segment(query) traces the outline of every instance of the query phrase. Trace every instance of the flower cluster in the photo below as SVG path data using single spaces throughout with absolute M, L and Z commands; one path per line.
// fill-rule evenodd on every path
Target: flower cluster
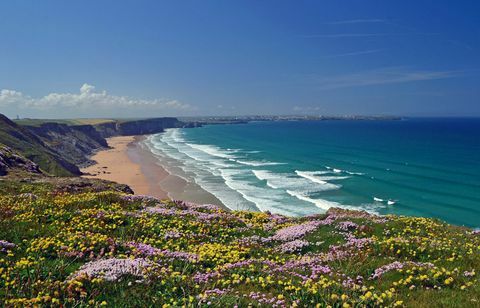
M 15 248 L 16 245 L 14 243 L 10 243 L 10 242 L 4 240 L 0 240 L 0 252 L 7 252 L 7 251 L 12 249 Z
M 439 306 L 453 304 L 472 306 L 478 298 L 480 255 L 480 237 L 472 229 L 451 226 L 436 220 L 426 218 L 395 216 L 380 217 L 364 212 L 333 209 L 324 214 L 293 218 L 267 212 L 229 211 L 215 205 L 163 200 L 148 196 L 127 195 L 113 191 L 78 191 L 67 193 L 24 183 L 15 188 L 9 187 L 0 198 L 0 302 L 5 306 L 50 306 L 54 307 L 121 306 L 203 307 L 207 306 L 246 307 L 358 307 Z
M 336 225 L 336 228 L 342 231 L 346 231 L 353 230 L 359 227 L 358 226 L 356 223 L 349 221 L 342 221 Z
M 430 263 L 409 262 L 402 262 L 396 261 L 382 266 L 376 269 L 369 279 L 377 279 L 384 275 L 386 273 L 393 270 L 400 270 L 407 266 L 429 267 L 433 267 L 434 266 Z
M 320 225 L 320 221 L 311 221 L 304 223 L 287 227 L 279 230 L 269 239 L 271 240 L 284 242 L 288 241 L 292 241 L 303 237 L 308 233 L 313 231 Z
M 194 262 L 198 260 L 199 256 L 195 254 L 186 252 L 176 251 L 171 251 L 164 249 L 159 249 L 151 246 L 147 244 L 132 242 L 127 243 L 127 247 L 133 248 L 135 254 L 146 256 L 158 256 L 167 258 L 173 260 L 180 260 L 188 262 Z
M 284 253 L 292 253 L 301 251 L 304 248 L 310 245 L 311 244 L 307 241 L 303 240 L 295 240 L 281 244 L 278 248 L 279 250 L 280 251 Z
M 112 258 L 89 262 L 84 265 L 69 278 L 73 280 L 84 275 L 90 278 L 101 278 L 107 281 L 115 281 L 122 277 L 122 276 L 129 275 L 139 278 L 144 278 L 145 269 L 153 265 L 150 261 L 141 258 L 133 259 L 125 259 Z

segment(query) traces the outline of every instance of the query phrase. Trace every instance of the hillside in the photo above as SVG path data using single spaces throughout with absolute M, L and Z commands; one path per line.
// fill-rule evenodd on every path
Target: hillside
M 40 166 L 42 170 L 50 174 L 60 176 L 67 176 L 78 175 L 81 173 L 77 166 L 63 158 L 59 153 L 49 147 L 37 136 L 29 130 L 16 124 L 0 113 L 0 144 L 7 146 Z
M 59 176 L 81 175 L 79 168 L 94 163 L 89 157 L 97 151 L 109 148 L 105 138 L 116 136 L 151 134 L 163 132 L 167 128 L 184 127 L 190 125 L 173 118 L 129 119 L 27 119 L 12 121 L 0 114 L 0 144 L 4 144 L 39 165 L 41 169 L 52 175 Z
M 68 157 L 69 161 L 80 167 L 94 163 L 90 160 L 90 156 L 96 151 L 109 148 L 107 142 L 92 125 L 70 125 L 52 122 L 45 123 L 42 123 L 36 126 L 23 126 L 26 128 L 37 136 L 52 149 L 59 153 L 61 153 L 63 157 Z
M 200 205 L 177 201 L 162 201 L 149 197 L 124 194 L 107 185 L 99 186 L 90 184 L 68 185 L 68 179 L 64 179 L 60 189 L 59 183 L 0 181 L 0 301 L 7 306 L 142 306 L 287 307 L 373 307 L 478 307 L 480 303 L 480 234 L 470 229 L 452 226 L 433 219 L 395 216 L 380 217 L 361 212 L 332 209 L 327 214 L 298 218 L 292 218 L 260 212 L 228 212 L 211 205 Z
M 27 118 L 23 119 L 15 119 L 13 120 L 16 124 L 24 126 L 40 126 L 46 123 L 53 123 L 69 125 L 95 125 L 103 123 L 113 122 L 116 120 L 110 119 L 54 119 L 36 119 Z
M 40 175 L 42 172 L 37 164 L 17 153 L 10 148 L 1 144 L 0 145 L 0 176 L 4 176 L 8 175 L 10 176 L 15 175 L 36 174 Z

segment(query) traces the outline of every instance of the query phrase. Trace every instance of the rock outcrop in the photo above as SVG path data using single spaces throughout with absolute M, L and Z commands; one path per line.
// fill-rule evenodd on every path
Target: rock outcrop
M 38 165 L 30 160 L 22 156 L 17 154 L 9 147 L 0 145 L 0 176 L 7 175 L 10 171 L 24 172 L 32 174 L 40 174 L 42 173 Z
M 81 175 L 79 168 L 94 163 L 89 157 L 97 151 L 109 148 L 105 138 L 116 136 L 122 136 L 152 134 L 163 132 L 167 128 L 190 127 L 197 126 L 185 123 L 171 117 L 131 120 L 114 120 L 92 125 L 76 125 L 76 121 L 63 121 L 61 122 L 36 120 L 26 121 L 21 125 L 17 124 L 0 114 L 0 142 L 8 146 L 35 163 L 44 171 L 49 174 L 59 176 Z
M 169 117 L 165 117 L 163 118 L 157 118 L 134 120 L 126 120 L 111 122 L 102 123 L 94 126 L 102 137 L 122 136 L 137 135 L 154 134 L 163 132 L 167 128 L 174 128 L 183 127 L 187 125 L 175 118 Z
M 90 156 L 96 151 L 108 148 L 108 145 L 106 141 L 92 125 L 70 125 L 50 122 L 42 124 L 39 126 L 24 126 L 39 137 L 46 144 L 51 148 L 76 165 L 81 167 L 94 163 L 90 160 Z
M 42 170 L 51 175 L 66 176 L 80 175 L 81 173 L 78 167 L 67 159 L 63 154 L 58 152 L 43 142 L 40 137 L 28 129 L 15 123 L 0 113 L 0 143 L 10 148 L 16 153 L 37 164 Z

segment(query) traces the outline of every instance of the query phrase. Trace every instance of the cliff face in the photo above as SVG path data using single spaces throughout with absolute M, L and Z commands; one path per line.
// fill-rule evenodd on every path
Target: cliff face
M 155 118 L 153 119 L 149 119 L 119 123 L 119 130 L 121 135 L 136 135 L 151 134 L 163 132 L 165 128 L 181 127 L 182 123 L 175 118 Z
M 95 124 L 95 128 L 100 135 L 101 136 L 104 138 L 107 138 L 113 136 L 119 135 L 118 128 L 118 123 L 116 122 L 106 122 L 108 123 L 104 123 L 96 125 Z
M 84 166 L 93 163 L 89 158 L 96 150 L 106 149 L 108 145 L 106 141 L 94 127 L 90 125 L 86 125 L 70 126 L 65 124 L 53 123 L 45 123 L 39 126 L 27 126 L 25 127 L 38 136 L 46 144 L 71 162 L 78 166 Z
M 90 158 L 94 152 L 108 148 L 105 138 L 114 136 L 137 135 L 158 133 L 163 132 L 165 128 L 181 127 L 185 125 L 175 118 L 156 118 L 152 119 L 147 119 L 127 121 L 116 121 L 103 123 L 95 125 L 70 125 L 62 123 L 50 122 L 41 123 L 40 125 L 24 125 L 26 129 L 36 136 L 51 149 L 60 154 L 64 158 L 77 166 L 83 167 L 94 163 Z
M 28 129 L 18 125 L 0 113 L 0 143 L 8 147 L 14 152 L 22 155 L 22 156 L 38 165 L 43 171 L 50 174 L 60 176 L 69 176 L 82 174 L 77 166 L 66 159 L 60 154 L 43 142 L 40 137 L 33 133 Z
M 118 136 L 139 135 L 159 133 L 164 131 L 164 129 L 169 128 L 183 127 L 186 125 L 184 123 L 175 118 L 167 117 L 163 118 L 157 118 L 137 120 L 111 122 L 99 124 L 95 126 L 100 135 L 104 137 Z
M 138 135 L 160 133 L 166 128 L 187 127 L 188 125 L 175 118 L 160 118 L 133 120 L 121 120 L 92 125 L 78 125 L 54 122 L 43 122 L 39 120 L 31 120 L 30 124 L 18 125 L 4 116 L 0 114 L 0 142 L 39 165 L 41 169 L 52 175 L 62 176 L 81 175 L 78 166 L 84 166 L 94 163 L 89 157 L 96 151 L 109 148 L 105 138 L 115 136 Z

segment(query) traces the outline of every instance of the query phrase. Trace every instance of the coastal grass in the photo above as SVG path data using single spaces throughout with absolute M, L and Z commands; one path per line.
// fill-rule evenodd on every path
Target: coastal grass
M 72 126 L 77 125 L 98 125 L 98 124 L 114 122 L 114 119 L 103 119 L 89 118 L 67 119 L 32 119 L 26 118 L 24 119 L 19 119 L 13 120 L 16 124 L 26 126 L 33 126 L 37 127 L 43 124 L 47 123 L 51 123 L 64 124 Z
M 70 176 L 74 175 L 76 167 L 62 158 L 45 145 L 38 137 L 26 129 L 12 122 L 4 117 L 0 115 L 0 147 L 6 146 L 12 149 L 19 154 L 39 165 L 41 169 L 47 173 L 59 176 Z
M 435 219 L 395 216 L 380 217 L 362 212 L 334 209 L 325 214 L 299 218 L 293 218 L 267 213 L 240 211 L 229 212 L 212 205 L 198 205 L 186 202 L 162 200 L 146 196 L 127 195 L 116 191 L 87 191 L 63 192 L 48 183 L 30 183 L 0 180 L 0 301 L 3 306 L 59 306 L 76 307 L 87 306 L 244 307 L 377 307 L 480 307 L 480 234 L 470 229 L 450 225 Z

